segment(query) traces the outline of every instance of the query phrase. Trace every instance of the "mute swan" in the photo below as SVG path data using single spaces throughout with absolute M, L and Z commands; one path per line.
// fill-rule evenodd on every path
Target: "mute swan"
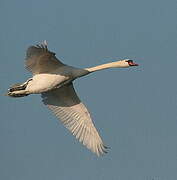
M 95 127 L 93 123 L 90 115 L 87 109 L 84 105 L 80 100 L 75 91 L 72 83 L 75 79 L 96 71 L 105 69 L 110 68 L 124 68 L 139 65 L 128 59 L 109 63 L 101 65 L 94 67 L 82 69 L 69 66 L 64 64 L 56 58 L 55 53 L 48 50 L 46 40 L 42 44 L 35 46 L 31 46 L 27 49 L 25 67 L 34 75 L 23 84 L 16 84 L 9 88 L 7 95 L 11 97 L 21 97 L 26 96 L 32 94 L 37 94 L 41 93 L 42 100 L 45 105 L 55 114 L 57 118 L 61 120 L 65 127 L 70 130 L 73 135 L 84 145 L 94 153 L 99 156 L 107 152 L 107 148 L 104 144 Z

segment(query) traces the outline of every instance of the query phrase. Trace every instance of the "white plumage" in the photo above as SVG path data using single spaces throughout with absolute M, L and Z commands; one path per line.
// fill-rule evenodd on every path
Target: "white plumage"
M 40 45 L 34 46 L 29 47 L 27 51 L 26 60 L 26 67 L 33 75 L 33 77 L 22 84 L 16 84 L 9 88 L 8 95 L 12 97 L 21 97 L 26 96 L 30 94 L 36 94 L 41 93 L 43 103 L 48 107 L 71 133 L 84 145 L 94 153 L 96 153 L 98 156 L 106 152 L 107 147 L 104 144 L 95 127 L 91 118 L 90 114 L 85 106 L 80 100 L 75 91 L 72 83 L 75 79 L 93 72 L 104 69 L 109 68 L 116 67 L 123 67 L 138 66 L 133 61 L 128 59 L 105 64 L 95 67 L 82 69 L 69 66 L 64 64 L 56 58 L 55 53 L 48 51 L 46 40 L 44 43 Z

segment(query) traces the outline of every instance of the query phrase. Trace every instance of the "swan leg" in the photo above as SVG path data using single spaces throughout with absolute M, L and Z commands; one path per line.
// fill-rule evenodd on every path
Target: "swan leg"
M 32 78 L 29 79 L 25 82 L 23 84 L 19 84 L 18 82 L 18 84 L 14 84 L 13 86 L 8 89 L 8 93 L 6 95 L 10 96 L 11 97 L 21 97 L 29 95 L 29 93 L 25 90 L 28 84 L 28 82 L 32 80 Z
M 25 90 L 17 90 L 19 91 L 8 92 L 7 95 L 11 97 L 23 97 L 29 95 L 29 93 Z
M 19 90 L 24 90 L 26 87 L 28 83 L 28 82 L 32 80 L 32 78 L 29 79 L 25 82 L 22 84 L 18 84 L 20 83 L 15 84 L 8 89 L 8 92 L 11 92 Z

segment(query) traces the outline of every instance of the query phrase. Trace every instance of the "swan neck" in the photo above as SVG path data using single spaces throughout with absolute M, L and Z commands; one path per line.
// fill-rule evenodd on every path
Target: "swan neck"
M 102 70 L 110 68 L 118 68 L 125 67 L 122 65 L 122 61 L 115 61 L 117 62 L 112 62 L 104 64 L 89 68 L 86 68 L 84 69 L 90 72 L 93 72 Z

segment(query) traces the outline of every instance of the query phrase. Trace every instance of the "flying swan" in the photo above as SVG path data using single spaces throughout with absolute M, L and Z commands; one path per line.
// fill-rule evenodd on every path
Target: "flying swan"
M 73 81 L 78 78 L 84 76 L 93 72 L 109 68 L 123 68 L 135 66 L 139 66 L 131 60 L 127 59 L 109 63 L 89 68 L 84 68 L 84 69 L 72 67 L 65 64 L 58 60 L 53 52 L 49 51 L 47 46 L 47 42 L 45 40 L 42 44 L 34 46 L 30 46 L 27 50 L 26 55 L 25 67 L 33 74 L 32 78 L 28 79 L 25 83 L 21 84 L 16 84 L 8 89 L 7 95 L 11 97 L 21 97 L 26 96 L 32 94 L 41 94 L 42 100 L 45 105 L 49 108 L 71 133 L 84 145 L 90 150 L 98 156 L 103 154 L 107 152 L 107 148 L 104 144 L 95 127 L 93 123 L 90 115 L 85 105 L 81 102 L 74 89 L 73 85 Z

